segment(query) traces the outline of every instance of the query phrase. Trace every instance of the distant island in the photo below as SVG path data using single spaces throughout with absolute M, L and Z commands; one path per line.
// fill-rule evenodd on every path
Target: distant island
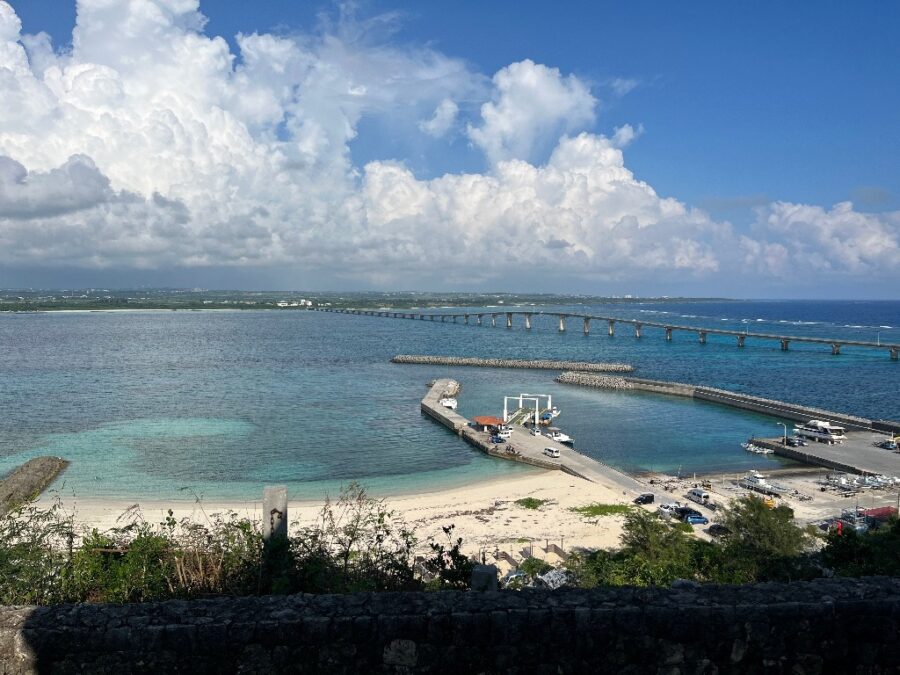
M 0 289 L 0 311 L 37 311 L 147 309 L 178 310 L 223 309 L 314 309 L 318 307 L 372 309 L 380 308 L 413 309 L 427 309 L 451 307 L 586 305 L 645 302 L 716 302 L 731 301 L 727 298 L 650 297 L 519 293 L 403 292 L 343 292 L 257 291 L 155 288 L 143 289 L 90 289 Z

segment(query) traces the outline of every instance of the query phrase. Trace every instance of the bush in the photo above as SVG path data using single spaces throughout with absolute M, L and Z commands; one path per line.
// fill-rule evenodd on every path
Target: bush
M 539 499 L 531 497 L 525 497 L 527 498 L 522 498 L 515 501 L 515 504 L 524 508 L 529 509 L 535 510 L 547 502 L 548 500 Z
M 589 517 L 601 517 L 627 514 L 634 510 L 630 505 L 610 504 L 595 503 L 589 505 L 578 507 L 574 507 L 570 508 L 571 511 L 579 513 L 584 516 Z

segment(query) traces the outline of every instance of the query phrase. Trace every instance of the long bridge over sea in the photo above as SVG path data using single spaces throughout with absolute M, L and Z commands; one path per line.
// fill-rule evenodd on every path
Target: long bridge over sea
M 525 329 L 532 329 L 534 316 L 549 316 L 558 319 L 558 332 L 566 332 L 569 320 L 581 321 L 582 332 L 586 335 L 590 334 L 592 322 L 606 324 L 607 336 L 615 337 L 617 324 L 632 327 L 634 338 L 642 338 L 644 328 L 663 329 L 666 341 L 672 341 L 676 332 L 695 334 L 700 344 L 706 344 L 708 335 L 723 335 L 735 337 L 737 347 L 744 347 L 747 340 L 770 341 L 778 342 L 782 351 L 788 351 L 791 343 L 810 343 L 830 346 L 832 355 L 839 355 L 843 346 L 875 349 L 887 351 L 892 361 L 900 359 L 900 344 L 821 337 L 796 336 L 700 327 L 580 313 L 517 310 L 494 312 L 472 312 L 442 313 L 317 307 L 317 311 L 399 319 L 450 322 L 458 323 L 461 319 L 465 324 L 486 325 L 497 328 L 498 321 L 508 329 L 514 328 L 514 317 L 521 318 Z

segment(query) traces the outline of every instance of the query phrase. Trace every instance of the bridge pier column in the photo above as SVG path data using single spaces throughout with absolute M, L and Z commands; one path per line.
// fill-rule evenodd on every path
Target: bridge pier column
M 566 319 L 565 315 L 560 315 L 559 318 L 559 324 L 558 331 L 561 332 L 565 332 L 566 328 Z
M 635 337 L 636 338 L 641 338 L 642 323 L 641 325 L 640 323 L 634 325 Z
M 464 317 L 464 323 L 468 325 L 469 323 L 469 314 L 465 314 Z
M 590 331 L 590 318 L 584 318 L 583 321 L 583 334 L 585 335 L 589 335 Z
M 419 320 L 425 320 L 426 316 L 427 315 L 421 314 L 418 316 Z
M 509 311 L 506 314 L 506 326 L 508 329 L 512 328 L 512 315 Z
M 492 314 L 491 317 L 491 325 L 492 327 L 496 327 L 496 322 L 497 316 L 496 314 Z
M 527 329 L 531 329 L 532 327 L 532 316 L 529 312 L 524 315 L 525 328 Z
M 453 315 L 452 318 L 454 323 L 457 323 L 457 315 Z
M 441 317 L 441 322 L 445 322 L 445 318 L 446 318 L 443 314 Z
M 706 344 L 707 340 L 707 333 L 703 331 L 699 331 L 698 334 L 700 344 Z
M 484 314 L 478 314 L 477 317 L 477 325 L 480 326 L 482 325 L 483 315 Z
M 898 352 L 900 352 L 897 347 L 892 347 L 890 350 L 890 356 L 891 360 L 898 360 Z
M 788 351 L 789 349 L 789 343 L 790 341 L 786 339 L 781 339 L 780 342 L 781 347 L 781 351 Z
M 615 333 L 615 321 L 613 320 L 609 320 L 608 323 L 608 336 L 610 337 L 614 337 Z
M 745 345 L 745 336 L 743 335 L 738 335 L 737 338 L 737 346 L 742 349 Z
M 673 329 L 670 327 L 666 327 L 665 330 L 665 335 L 666 341 L 672 341 L 672 335 Z
M 832 348 L 832 355 L 838 355 L 840 354 L 841 344 L 837 343 L 833 343 L 831 346 Z

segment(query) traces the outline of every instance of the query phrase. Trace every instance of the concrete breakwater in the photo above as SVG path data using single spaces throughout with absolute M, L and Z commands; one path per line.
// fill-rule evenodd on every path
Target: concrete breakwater
M 618 363 L 583 362 L 536 359 L 530 360 L 510 359 L 417 355 L 397 355 L 391 359 L 392 363 L 455 366 L 464 366 L 521 369 L 568 370 L 586 372 L 631 372 L 635 369 L 631 365 Z
M 31 459 L 12 471 L 0 481 L 0 516 L 19 505 L 31 501 L 43 492 L 70 463 L 62 458 L 45 456 Z
M 567 371 L 558 376 L 555 381 L 560 383 L 577 385 L 597 388 L 619 390 L 625 390 L 634 388 L 632 384 L 622 377 L 598 375 L 580 372 Z
M 630 377 L 598 377 L 576 372 L 564 372 L 556 380 L 557 382 L 604 389 L 624 389 L 646 391 L 694 398 L 779 417 L 805 422 L 812 419 L 821 419 L 839 423 L 850 429 L 884 431 L 889 431 L 891 427 L 900 428 L 900 423 L 881 420 L 871 420 L 847 414 L 709 387 L 673 382 L 652 380 Z

